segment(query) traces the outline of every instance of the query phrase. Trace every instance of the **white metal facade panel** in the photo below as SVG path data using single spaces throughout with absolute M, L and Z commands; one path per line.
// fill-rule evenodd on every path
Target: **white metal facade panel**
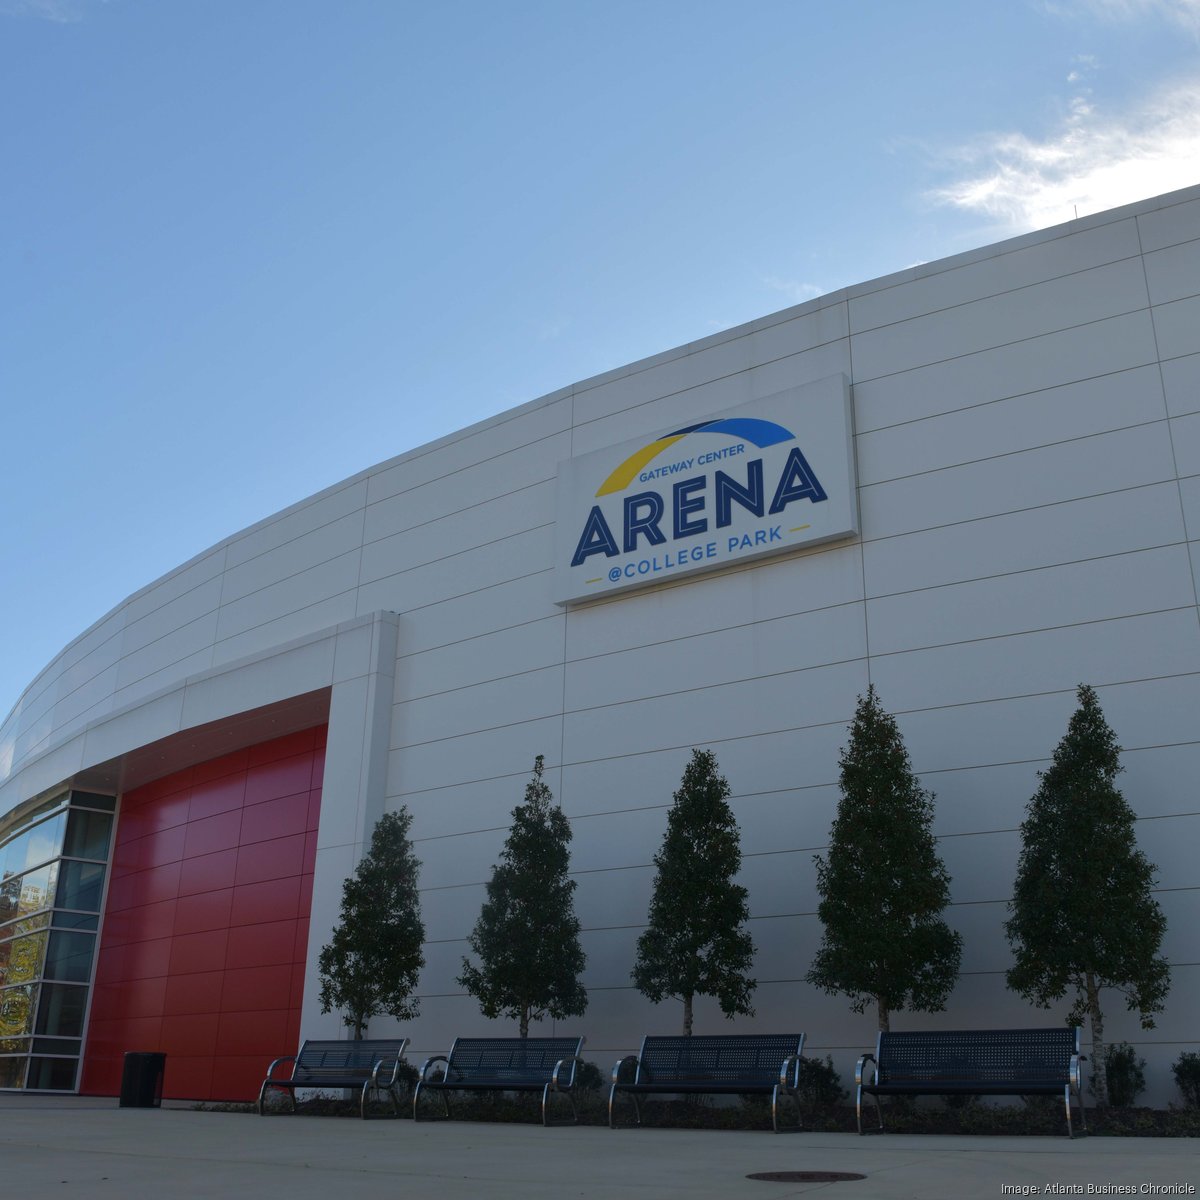
M 873 1038 L 871 1020 L 801 982 L 820 937 L 812 856 L 823 851 L 836 805 L 838 758 L 857 696 L 873 681 L 903 730 L 915 769 L 937 795 L 935 828 L 954 881 L 950 922 L 965 935 L 963 973 L 945 1014 L 898 1014 L 907 1028 L 1046 1023 L 1066 1011 L 1037 1012 L 1003 987 L 1010 954 L 1002 934 L 1024 807 L 1069 719 L 1078 682 L 1092 683 L 1125 750 L 1124 793 L 1140 815 L 1139 838 L 1157 868 L 1176 983 L 1167 1014 L 1148 1035 L 1113 997 L 1107 1029 L 1148 1058 L 1151 1101 L 1174 1098 L 1168 1065 L 1195 1035 L 1190 998 L 1200 982 L 1200 877 L 1193 783 L 1200 765 L 1200 415 L 1200 187 L 872 281 L 573 386 L 371 469 L 238 534 L 137 593 L 67 647 L 33 682 L 0 730 L 0 810 L 166 735 L 327 682 L 334 696 L 310 946 L 310 965 L 335 918 L 341 885 L 377 812 L 407 804 L 420 859 L 428 941 L 423 1017 L 407 1029 L 417 1059 L 487 1025 L 455 981 L 489 873 L 538 753 L 572 827 L 590 1002 L 577 1027 L 601 1066 L 679 1022 L 673 1005 L 649 1006 L 628 979 L 668 805 L 693 746 L 711 746 L 734 791 L 758 959 L 757 1028 L 803 1026 L 813 1054 L 831 1053 L 844 1072 Z M 862 521 L 858 538 L 564 609 L 553 603 L 554 472 L 558 460 L 601 450 L 843 372 L 851 383 Z M 368 615 L 384 610 L 396 641 L 394 676 L 380 669 Z M 317 1013 L 312 970 L 306 983 L 305 1034 L 338 1033 L 337 1019 Z M 699 1031 L 725 1027 L 712 1001 L 697 1004 Z

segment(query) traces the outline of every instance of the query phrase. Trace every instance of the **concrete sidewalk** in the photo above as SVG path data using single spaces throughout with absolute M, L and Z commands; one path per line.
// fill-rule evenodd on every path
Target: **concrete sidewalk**
M 187 1198 L 285 1196 L 292 1200 L 351 1200 L 399 1195 L 457 1200 L 631 1197 L 640 1200 L 721 1197 L 772 1200 L 825 1190 L 833 1200 L 888 1200 L 1057 1194 L 1194 1196 L 1200 1180 L 1200 1145 L 1195 1139 L 1005 1138 L 851 1134 L 629 1130 L 481 1123 L 279 1116 L 267 1117 L 177 1109 L 118 1109 L 115 1100 L 43 1097 L 0 1093 L 0 1185 L 5 1196 L 77 1195 L 92 1200 L 162 1196 Z M 834 1183 L 759 1182 L 745 1178 L 752 1172 L 836 1171 L 863 1174 L 863 1180 Z

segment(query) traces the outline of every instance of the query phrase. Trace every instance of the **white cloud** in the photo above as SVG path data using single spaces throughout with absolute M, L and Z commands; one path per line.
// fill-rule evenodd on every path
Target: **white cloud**
M 932 193 L 935 202 L 988 216 L 1012 233 L 1044 227 L 1096 212 L 1200 182 L 1200 78 L 1167 86 L 1133 112 L 1111 117 L 1087 96 L 1075 96 L 1059 131 L 1040 141 L 1015 132 L 993 135 L 959 151 L 955 157 L 965 166 L 961 179 Z M 1187 6 L 1200 9 L 1200 0 Z
M 545 319 L 534 322 L 534 328 L 535 336 L 541 341 L 550 341 L 558 339 L 570 323 L 567 319 Z
M 0 16 L 25 17 L 49 21 L 56 24 L 71 24 L 84 20 L 85 13 L 108 0 L 0 0 Z
M 1200 38 L 1200 0 L 1047 0 L 1043 7 L 1051 14 L 1069 19 L 1088 18 L 1117 23 L 1135 22 L 1158 19 L 1179 26 Z
M 764 285 L 774 291 L 781 292 L 790 298 L 793 303 L 801 303 L 824 294 L 826 289 L 811 283 L 785 279 L 775 276 L 766 276 L 762 281 Z

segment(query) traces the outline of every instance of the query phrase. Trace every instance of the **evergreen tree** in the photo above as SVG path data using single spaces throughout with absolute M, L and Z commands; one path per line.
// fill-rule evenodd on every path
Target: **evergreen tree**
M 840 798 L 826 857 L 815 856 L 823 939 L 806 978 L 809 983 L 829 993 L 849 995 L 853 1012 L 863 1012 L 871 1002 L 876 1005 L 879 1030 L 889 1030 L 891 1013 L 907 1008 L 923 1011 L 942 1011 L 956 979 L 961 953 L 961 938 L 941 917 L 949 899 L 950 878 L 937 853 L 932 831 L 933 795 L 920 786 L 894 718 L 882 709 L 873 686 L 858 701 L 848 743 L 840 754 Z
M 587 993 L 579 978 L 586 960 L 579 943 L 580 923 L 575 914 L 573 896 L 577 883 L 567 876 L 572 828 L 543 779 L 543 756 L 539 755 L 522 804 L 512 810 L 512 825 L 500 859 L 487 886 L 487 897 L 468 943 L 481 962 L 477 968 L 465 957 L 458 983 L 478 999 L 483 1014 L 490 1018 L 501 1016 L 518 1019 L 520 1036 L 527 1038 L 530 1020 L 582 1015 L 587 1005 Z
M 1068 1020 L 1075 1025 L 1090 1017 L 1093 1047 L 1090 1059 L 1093 1091 L 1100 1106 L 1107 1105 L 1106 1052 L 1100 990 L 1109 986 L 1124 993 L 1129 1010 L 1138 1010 L 1143 1028 L 1154 1028 L 1153 1015 L 1162 1010 L 1169 987 L 1169 966 L 1159 951 L 1167 922 L 1152 894 L 1154 868 L 1136 846 L 1134 814 L 1113 781 L 1120 770 L 1120 749 L 1090 686 L 1078 686 L 1078 706 L 1029 805 L 1021 828 L 1022 846 L 1006 930 L 1016 961 L 1007 974 L 1008 986 L 1042 1008 L 1071 990 L 1075 996 Z
M 420 1002 L 412 995 L 425 960 L 422 951 L 424 935 L 417 884 L 420 866 L 407 835 L 412 817 L 405 808 L 383 816 L 374 827 L 369 850 L 344 884 L 340 920 L 318 959 L 321 1011 L 343 1010 L 345 1024 L 353 1029 L 355 1039 L 361 1039 L 370 1018 L 384 1011 L 399 1020 L 418 1016 Z
M 734 815 L 727 801 L 731 790 L 711 751 L 694 750 L 668 814 L 664 841 L 654 860 L 656 871 L 647 927 L 638 939 L 633 981 L 641 993 L 656 1004 L 669 996 L 683 1001 L 683 1035 L 692 1034 L 694 996 L 716 996 L 725 1016 L 753 1015 L 750 999 L 757 982 L 747 975 L 755 953 L 751 936 L 744 928 L 749 916 L 746 889 L 733 881 L 741 865 L 740 836 Z

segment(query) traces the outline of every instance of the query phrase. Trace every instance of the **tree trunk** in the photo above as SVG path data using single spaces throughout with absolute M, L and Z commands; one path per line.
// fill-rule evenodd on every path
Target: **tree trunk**
M 1099 1000 L 1099 989 L 1093 972 L 1089 971 L 1086 975 L 1086 992 L 1091 1021 L 1092 1041 L 1092 1087 L 1097 1108 L 1106 1108 L 1109 1103 L 1107 1080 L 1106 1045 L 1104 1039 L 1104 1022 Z
M 878 1015 L 878 1029 L 883 1032 L 890 1032 L 890 1010 L 885 1000 L 881 997 L 877 995 L 876 1000 Z
M 353 1020 L 353 1025 L 346 1028 L 353 1028 L 353 1040 L 358 1041 L 363 1039 L 367 1022 L 367 1018 L 358 1012 L 350 1014 Z M 341 1096 L 343 1101 L 350 1103 L 354 1101 L 356 1094 L 354 1089 L 342 1089 Z
M 693 1029 L 693 993 L 688 993 L 683 998 L 683 1035 L 691 1037 Z
M 519 1023 L 519 1036 L 524 1039 L 528 1037 L 530 1014 L 530 1008 L 525 1006 L 522 1010 Z

